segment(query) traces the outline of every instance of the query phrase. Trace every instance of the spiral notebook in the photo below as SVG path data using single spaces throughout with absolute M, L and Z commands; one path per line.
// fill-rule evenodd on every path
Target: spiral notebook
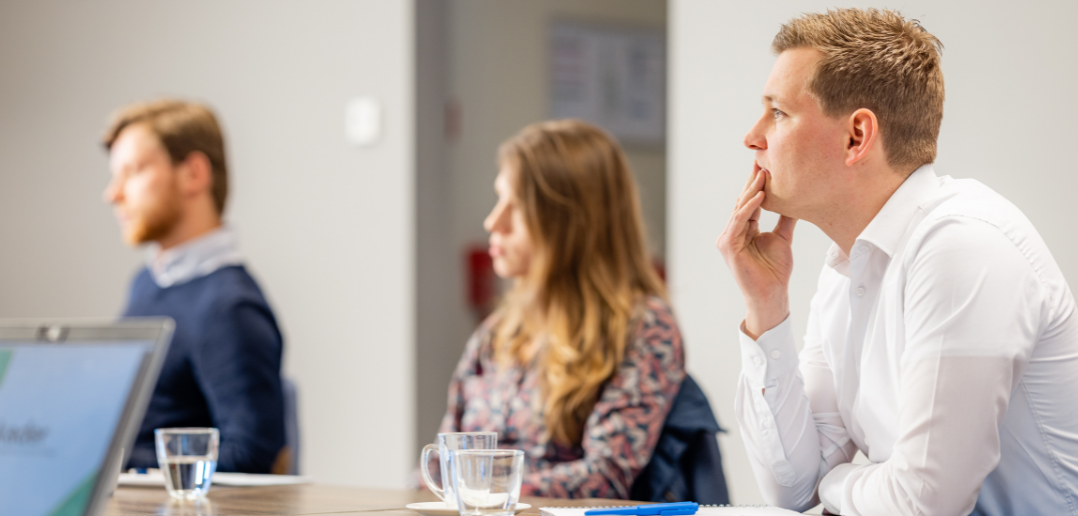
M 769 506 L 707 506 L 701 505 L 695 516 L 788 516 L 802 514 L 793 511 Z M 583 516 L 586 511 L 594 509 L 601 509 L 606 507 L 541 507 L 540 512 L 541 516 Z

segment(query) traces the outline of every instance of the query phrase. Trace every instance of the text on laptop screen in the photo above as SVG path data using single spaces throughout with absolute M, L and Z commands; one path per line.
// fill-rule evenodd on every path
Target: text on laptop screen
M 143 360 L 154 343 L 126 341 L 118 343 L 54 344 L 0 344 L 0 495 L 5 515 L 32 516 L 79 516 L 84 511 Z

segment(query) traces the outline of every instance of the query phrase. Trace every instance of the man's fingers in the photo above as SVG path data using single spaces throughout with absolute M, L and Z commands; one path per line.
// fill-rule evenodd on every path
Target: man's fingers
M 750 182 L 740 196 L 736 205 L 735 209 L 739 209 L 742 207 L 759 192 L 763 190 L 765 175 L 761 172 L 756 172 L 753 179 Z
M 734 229 L 733 234 L 743 234 L 748 228 L 748 224 L 750 220 L 757 220 L 759 216 L 758 211 L 763 200 L 764 193 L 761 191 L 746 201 L 745 205 L 738 209 L 731 221 L 731 228 Z
M 744 187 L 743 186 L 743 190 L 747 190 L 752 184 L 755 180 L 760 171 L 759 169 L 754 166 Z
M 734 211 L 738 210 L 745 202 L 747 200 L 746 195 L 750 190 L 751 187 L 756 180 L 759 173 L 754 172 L 750 177 L 743 190 L 739 193 L 736 201 Z
M 763 192 L 759 192 L 756 196 L 750 199 L 745 205 L 733 212 L 727 225 L 717 242 L 717 246 L 722 250 L 724 240 L 730 245 L 736 246 L 736 243 L 744 238 L 745 234 L 750 230 L 750 220 L 754 212 L 758 209 L 763 197 Z
M 763 197 L 763 188 L 766 180 L 764 172 L 754 165 L 753 170 L 748 179 L 743 190 L 739 195 L 735 206 L 721 235 L 717 240 L 716 245 L 720 250 L 726 248 L 738 248 L 749 232 L 758 233 L 758 220 Z
M 792 242 L 794 228 L 797 221 L 797 219 L 781 215 L 776 225 L 773 233 L 775 233 L 787 241 Z

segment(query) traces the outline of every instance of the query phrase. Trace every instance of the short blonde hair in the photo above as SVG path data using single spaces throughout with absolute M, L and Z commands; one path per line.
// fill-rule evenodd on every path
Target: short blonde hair
M 212 182 L 211 193 L 218 215 L 223 214 L 228 193 L 228 176 L 222 132 L 215 116 L 209 108 L 201 104 L 169 99 L 135 103 L 124 107 L 114 113 L 101 143 L 109 151 L 122 131 L 129 126 L 143 123 L 158 137 L 168 153 L 173 164 L 184 161 L 191 152 L 200 152 L 207 156 L 212 168 Z
M 784 24 L 773 40 L 772 49 L 777 55 L 788 49 L 811 48 L 818 50 L 823 56 L 809 84 L 809 90 L 816 98 L 825 114 L 835 118 L 865 107 L 877 115 L 888 162 L 891 167 L 912 169 L 935 160 L 939 131 L 943 116 L 944 82 L 940 64 L 942 43 L 915 20 L 906 20 L 898 11 L 870 9 L 844 8 L 820 13 L 805 14 Z

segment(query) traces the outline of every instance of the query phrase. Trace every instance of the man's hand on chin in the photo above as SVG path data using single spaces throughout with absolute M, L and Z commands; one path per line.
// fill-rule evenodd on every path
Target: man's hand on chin
M 727 225 L 717 241 L 717 245 L 733 275 L 745 299 L 747 312 L 743 327 L 745 333 L 754 340 L 767 331 L 781 323 L 789 315 L 788 296 L 788 286 L 793 267 L 792 240 L 796 220 L 782 215 L 772 232 L 760 233 L 758 222 L 766 194 L 764 188 L 771 173 L 754 165 L 754 170 L 736 204 Z

